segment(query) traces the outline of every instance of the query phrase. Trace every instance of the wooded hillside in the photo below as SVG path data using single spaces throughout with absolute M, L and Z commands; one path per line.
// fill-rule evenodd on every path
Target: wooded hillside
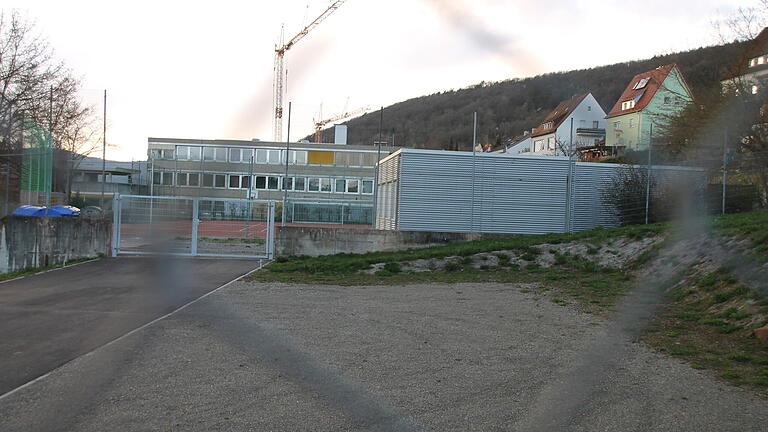
M 700 97 L 711 91 L 719 91 L 719 82 L 727 66 L 740 55 L 743 48 L 742 43 L 731 43 L 635 61 L 566 72 L 551 73 L 529 78 L 479 84 L 463 89 L 447 91 L 404 101 L 384 108 L 383 136 L 390 143 L 394 133 L 396 145 L 417 148 L 470 150 L 472 135 L 472 113 L 478 111 L 478 142 L 483 143 L 500 143 L 536 126 L 558 103 L 579 93 L 592 92 L 605 111 L 609 111 L 633 76 L 659 66 L 675 62 L 679 65 L 695 94 Z M 349 131 L 349 143 L 366 144 L 378 139 L 379 113 L 375 112 L 348 121 Z M 332 130 L 327 130 L 325 140 L 332 142 Z

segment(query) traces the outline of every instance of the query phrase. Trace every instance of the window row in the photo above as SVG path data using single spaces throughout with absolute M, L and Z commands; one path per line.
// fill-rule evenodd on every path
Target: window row
M 240 163 L 270 164 L 285 164 L 286 151 L 279 149 L 262 149 L 188 146 L 176 146 L 175 149 L 152 149 L 149 153 L 150 159 L 156 159 L 186 161 L 202 161 Z M 372 152 L 329 151 L 321 150 L 289 150 L 288 155 L 288 163 L 294 165 L 327 165 L 351 167 L 375 167 L 377 154 Z
M 354 194 L 373 194 L 373 179 L 313 177 L 289 177 L 284 181 L 282 176 L 254 175 L 253 180 L 253 190 L 282 190 L 283 185 L 288 191 L 297 191 Z M 251 175 L 229 174 L 182 172 L 175 174 L 176 181 L 174 184 L 174 172 L 166 171 L 155 171 L 153 175 L 153 184 L 169 186 L 201 187 L 235 189 L 251 189 Z

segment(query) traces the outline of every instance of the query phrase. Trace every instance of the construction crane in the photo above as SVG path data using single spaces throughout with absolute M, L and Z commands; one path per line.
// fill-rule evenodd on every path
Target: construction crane
M 274 142 L 282 142 L 282 135 L 283 101 L 285 94 L 285 80 L 284 57 L 286 52 L 337 9 L 347 0 L 337 0 L 332 3 L 324 12 L 286 43 L 282 45 L 282 34 L 280 44 L 275 46 L 275 53 L 274 76 L 273 86 L 274 128 Z
M 343 113 L 327 119 L 318 121 L 315 122 L 315 135 L 314 139 L 315 143 L 322 143 L 323 133 L 322 128 L 328 124 L 334 122 L 345 119 L 367 112 L 371 108 L 367 106 L 358 109 Z

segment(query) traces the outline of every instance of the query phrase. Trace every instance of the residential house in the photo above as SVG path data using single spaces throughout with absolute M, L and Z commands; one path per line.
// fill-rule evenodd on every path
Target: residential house
M 653 127 L 660 134 L 659 129 L 673 116 L 679 113 L 688 104 L 694 101 L 693 95 L 682 73 L 676 64 L 669 64 L 637 75 L 633 78 L 606 117 L 607 126 L 606 141 L 606 146 L 615 150 L 644 150 L 648 148 L 653 134 Z
M 763 29 L 759 35 L 749 43 L 742 57 L 731 67 L 726 76 L 721 82 L 722 89 L 727 89 L 731 88 L 739 90 L 744 89 L 753 94 L 757 94 L 764 90 L 768 84 L 768 27 Z
M 541 155 L 570 155 L 579 147 L 594 146 L 595 142 L 603 138 L 605 131 L 605 112 L 591 93 L 576 96 L 560 103 L 553 111 L 548 114 L 540 125 L 534 129 L 530 136 L 530 140 L 526 140 L 511 147 L 509 153 L 519 154 L 526 153 Z M 520 144 L 530 142 L 530 146 L 526 149 L 525 145 Z

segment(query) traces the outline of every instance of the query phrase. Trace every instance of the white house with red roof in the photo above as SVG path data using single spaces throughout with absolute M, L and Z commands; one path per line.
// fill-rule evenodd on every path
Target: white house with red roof
M 653 136 L 658 136 L 661 127 L 673 116 L 679 113 L 688 104 L 694 101 L 693 95 L 682 73 L 676 64 L 670 64 L 637 75 L 632 79 L 623 93 L 606 117 L 607 128 L 606 133 L 606 147 L 624 150 L 646 150 Z
M 605 112 L 590 92 L 576 96 L 560 103 L 524 141 L 510 148 L 507 152 L 518 154 L 523 153 L 543 155 L 571 155 L 576 148 L 592 146 L 599 140 L 603 138 L 605 131 Z

